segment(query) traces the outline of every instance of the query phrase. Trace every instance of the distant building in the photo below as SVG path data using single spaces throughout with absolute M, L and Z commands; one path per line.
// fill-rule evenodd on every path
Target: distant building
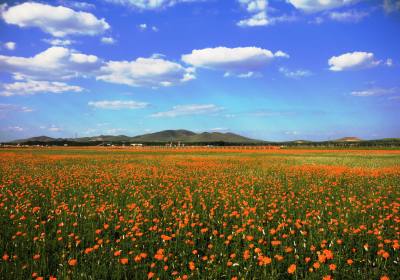
M 142 147 L 144 145 L 141 143 L 131 143 L 130 146 L 138 147 Z

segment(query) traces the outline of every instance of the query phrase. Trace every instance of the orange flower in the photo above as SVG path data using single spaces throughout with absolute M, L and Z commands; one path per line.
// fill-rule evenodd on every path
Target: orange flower
M 258 257 L 259 265 L 262 266 L 267 265 L 271 263 L 272 261 L 272 259 L 266 256 L 260 256 Z
M 275 255 L 274 257 L 277 261 L 281 261 L 285 258 L 281 255 Z
M 329 268 L 331 271 L 335 271 L 337 267 L 335 264 L 331 264 L 330 263 Z
M 296 270 L 296 264 L 293 264 L 289 266 L 287 270 L 287 271 L 289 274 L 293 274 Z
M 348 265 L 352 265 L 353 264 L 353 260 L 352 259 L 348 259 L 347 262 Z
M 331 275 L 327 275 L 323 277 L 323 280 L 329 280 L 333 279 Z
M 318 257 L 319 262 L 324 263 L 325 262 L 327 258 L 324 254 L 320 254 Z
M 75 259 L 70 259 L 69 261 L 68 259 L 68 263 L 70 266 L 74 266 L 77 265 L 77 260 Z
M 4 261 L 8 261 L 9 259 L 9 255 L 8 254 L 4 254 L 2 257 L 2 258 Z
M 247 235 L 246 238 L 247 241 L 251 241 L 255 238 L 253 236 L 249 235 Z
M 388 259 L 390 255 L 389 253 L 385 251 L 385 252 L 382 253 L 382 257 L 386 259 Z
M 152 272 L 149 272 L 147 276 L 148 276 L 148 279 L 154 278 L 152 277 L 156 274 Z
M 277 240 L 273 240 L 272 242 L 271 240 L 271 245 L 274 246 L 279 246 L 281 243 L 281 241 Z
M 126 265 L 124 264 L 128 264 L 128 258 L 122 258 L 119 260 L 121 264 Z
M 323 254 L 327 257 L 325 258 L 329 260 L 333 259 L 334 255 L 333 255 L 332 251 L 331 251 L 327 249 L 326 248 L 323 252 Z
M 390 280 L 390 278 L 388 276 L 384 275 L 385 276 L 381 276 L 380 279 L 381 280 Z
M 120 250 L 114 252 L 114 256 L 120 256 L 122 251 Z
M 162 240 L 167 241 L 171 240 L 173 238 L 169 236 L 162 234 L 164 235 L 161 235 Z
M 93 248 L 86 248 L 84 251 L 85 254 L 88 254 L 92 252 L 93 250 Z
M 37 260 L 40 259 L 40 254 L 36 254 L 33 256 L 33 260 Z
M 248 260 L 250 258 L 250 254 L 249 250 L 245 250 L 243 254 L 243 256 L 244 260 Z
M 189 268 L 191 271 L 195 270 L 195 265 L 193 261 L 190 261 L 189 264 Z

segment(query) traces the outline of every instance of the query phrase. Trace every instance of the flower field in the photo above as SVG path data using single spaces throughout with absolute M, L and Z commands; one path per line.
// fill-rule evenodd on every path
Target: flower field
M 0 149 L 0 279 L 292 279 L 400 279 L 399 235 L 400 231 L 400 150 L 273 150 L 188 148 L 180 150 L 150 148 L 144 149 L 78 148 Z

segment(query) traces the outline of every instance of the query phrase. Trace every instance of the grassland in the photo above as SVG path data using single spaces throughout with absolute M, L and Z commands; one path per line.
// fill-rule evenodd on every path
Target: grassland
M 265 279 L 400 279 L 399 235 L 400 179 L 400 150 L 305 150 L 195 149 L 171 150 L 154 148 L 131 150 L 99 148 L 44 148 L 40 149 L 0 149 L 0 279 Z

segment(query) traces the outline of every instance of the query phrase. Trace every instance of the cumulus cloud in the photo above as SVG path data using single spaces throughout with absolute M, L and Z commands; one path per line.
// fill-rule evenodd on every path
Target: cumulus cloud
M 161 9 L 173 6 L 180 3 L 196 2 L 200 2 L 205 0 L 105 0 L 105 1 L 126 6 L 133 8 L 145 10 L 154 10 Z
M 32 57 L 26 57 L 8 56 L 0 55 L 0 71 L 12 73 L 16 79 L 30 79 L 37 80 L 60 79 L 66 79 L 74 77 L 86 75 L 92 71 L 98 69 L 101 63 L 100 59 L 97 56 L 84 54 L 78 52 L 67 48 L 54 46 Z
M 32 95 L 40 93 L 52 93 L 73 92 L 80 92 L 84 89 L 78 86 L 71 85 L 61 82 L 37 81 L 29 80 L 27 81 L 10 83 L 2 85 L 2 90 L 0 93 L 0 95 L 4 96 L 27 95 Z
M 181 116 L 196 115 L 209 114 L 216 113 L 224 109 L 213 104 L 190 104 L 188 105 L 178 105 L 174 106 L 171 110 L 162 112 L 159 112 L 151 115 L 151 117 L 159 118 L 164 117 L 169 117 L 171 118 Z
M 237 23 L 238 26 L 245 27 L 264 26 L 269 24 L 269 21 L 267 17 L 267 8 L 268 4 L 267 0 L 238 0 L 238 1 L 242 7 L 246 9 L 249 14 L 252 14 L 249 18 L 241 20 Z
M 298 69 L 298 70 L 291 71 L 288 69 L 284 67 L 280 67 L 279 70 L 280 73 L 289 78 L 296 79 L 298 79 L 310 76 L 312 75 L 311 71 L 302 69 Z
M 264 67 L 270 62 L 276 58 L 287 58 L 290 56 L 282 51 L 278 51 L 274 53 L 269 50 L 255 47 L 240 47 L 236 48 L 218 47 L 216 48 L 209 48 L 197 50 L 193 50 L 192 53 L 183 55 L 182 60 L 186 63 L 198 68 L 205 68 L 209 69 L 222 70 L 230 74 L 234 73 L 237 74 L 244 74 L 261 70 Z
M 141 109 L 145 108 L 149 106 L 149 104 L 145 102 L 139 102 L 131 100 L 103 100 L 101 101 L 90 101 L 88 104 L 89 106 L 94 107 L 100 109 L 121 110 L 122 109 Z
M 8 42 L 7 42 L 3 44 L 6 49 L 11 50 L 15 50 L 16 46 L 16 43 L 11 41 L 10 41 Z
M 329 14 L 329 18 L 332 20 L 340 22 L 358 22 L 369 15 L 370 14 L 364 11 L 360 11 L 350 10 L 351 11 L 335 12 L 330 12 Z
M 157 87 L 165 87 L 174 85 L 191 80 L 195 78 L 194 69 L 190 67 L 186 68 L 177 63 L 160 58 L 152 57 L 150 58 L 138 58 L 132 61 L 110 61 L 106 63 L 106 65 L 101 68 L 100 74 L 96 79 L 107 82 L 132 86 Z
M 13 6 L 2 12 L 2 17 L 6 23 L 16 25 L 23 28 L 26 27 L 36 27 L 49 34 L 56 37 L 64 37 L 68 35 L 96 35 L 102 33 L 111 27 L 109 25 L 104 19 L 99 19 L 91 13 L 79 11 L 78 12 L 66 7 L 60 6 L 54 6 L 33 2 L 25 2 L 25 3 Z
M 306 12 L 316 12 L 333 9 L 352 4 L 358 1 L 359 0 L 287 0 L 287 2 L 291 3 L 295 8 Z
M 374 53 L 366 52 L 362 52 L 356 51 L 358 52 L 346 53 L 338 56 L 334 56 L 329 59 L 328 62 L 331 71 L 340 71 L 357 69 L 370 68 L 378 65 L 382 62 L 374 59 Z
M 107 44 L 112 44 L 116 43 L 115 39 L 114 39 L 111 37 L 102 37 L 101 40 L 102 43 Z

